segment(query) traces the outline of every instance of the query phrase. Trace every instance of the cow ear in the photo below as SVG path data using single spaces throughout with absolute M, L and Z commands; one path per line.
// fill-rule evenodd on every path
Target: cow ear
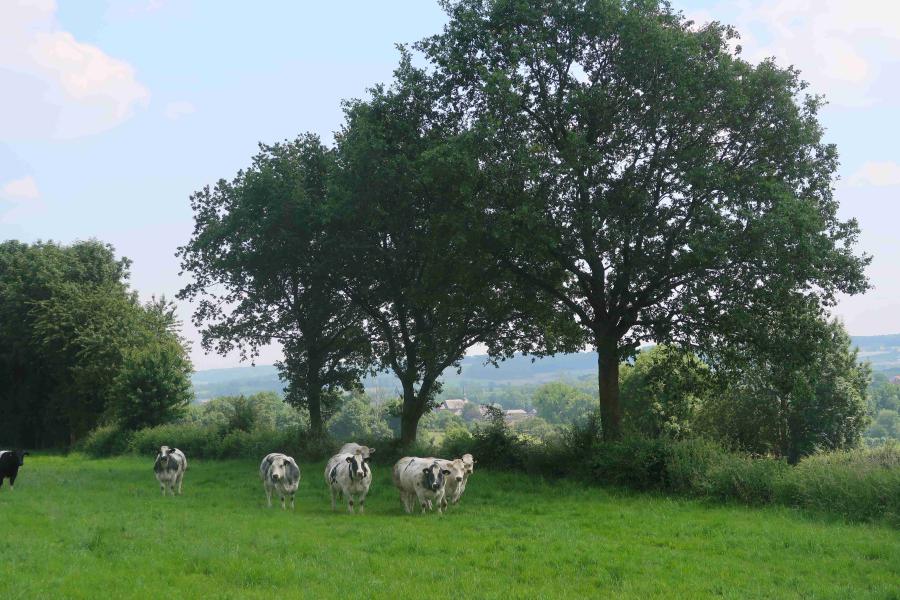
M 353 458 L 352 456 L 348 456 L 346 459 L 346 462 L 349 463 L 351 462 Z
M 450 475 L 452 471 L 445 469 L 441 472 L 445 475 Z
M 373 448 L 371 448 L 370 447 L 369 452 L 370 455 L 375 453 L 377 451 Z
M 429 474 L 430 468 L 424 468 L 423 471 L 423 473 L 427 474 L 428 472 Z

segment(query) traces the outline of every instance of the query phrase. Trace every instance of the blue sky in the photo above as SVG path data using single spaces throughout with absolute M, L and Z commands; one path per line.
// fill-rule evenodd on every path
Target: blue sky
M 272 142 L 310 129 L 328 139 L 341 122 L 340 100 L 364 95 L 367 86 L 388 80 L 397 60 L 395 42 L 411 42 L 440 29 L 445 17 L 432 0 L 393 0 L 382 2 L 245 2 L 193 0 L 1 0 L 0 15 L 0 239 L 72 241 L 94 237 L 107 241 L 133 260 L 132 283 L 145 296 L 162 293 L 172 296 L 183 284 L 173 252 L 192 232 L 188 194 L 247 165 L 259 141 Z M 821 117 L 843 160 L 837 189 L 844 217 L 858 217 L 863 230 L 860 248 L 876 257 L 869 273 L 875 289 L 864 296 L 842 300 L 836 310 L 853 334 L 865 335 L 900 332 L 900 138 L 900 3 L 871 0 L 750 0 L 735 2 L 675 0 L 673 4 L 698 21 L 719 20 L 739 27 L 744 56 L 754 61 L 769 55 L 799 67 L 815 92 L 826 94 L 831 103 Z M 197 368 L 235 366 L 238 357 L 205 356 L 196 344 L 193 357 Z M 278 358 L 277 349 L 268 350 L 258 361 L 264 363 Z M 196 340 L 196 332 L 187 323 L 185 334 Z M 182 307 L 186 322 L 191 308 Z

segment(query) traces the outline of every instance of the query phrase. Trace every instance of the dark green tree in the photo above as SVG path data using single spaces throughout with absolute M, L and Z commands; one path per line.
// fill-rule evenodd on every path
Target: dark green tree
M 779 455 L 794 463 L 802 457 L 818 451 L 850 448 L 858 445 L 870 420 L 866 394 L 871 375 L 868 365 L 859 363 L 857 352 L 841 323 L 824 319 L 814 301 L 806 299 L 774 312 L 752 324 L 753 330 L 723 342 L 709 357 L 722 387 L 701 406 L 698 427 L 729 445 L 752 452 Z
M 470 150 L 472 138 L 459 128 L 454 116 L 438 112 L 427 76 L 411 66 L 409 54 L 404 53 L 393 87 L 375 87 L 368 100 L 347 103 L 345 125 L 337 137 L 337 165 L 333 190 L 340 209 L 344 289 L 366 317 L 366 330 L 372 342 L 375 368 L 393 371 L 402 385 L 401 444 L 415 442 L 420 418 L 431 409 L 441 387 L 440 376 L 446 368 L 458 366 L 467 349 L 478 342 L 486 345 L 493 356 L 510 354 L 514 342 L 524 350 L 534 338 L 534 331 L 515 322 L 522 313 L 523 297 L 514 298 L 509 285 L 481 245 L 482 224 L 473 202 L 486 183 Z
M 326 189 L 332 156 L 315 135 L 306 134 L 293 141 L 262 146 L 247 171 L 240 171 L 232 181 L 220 180 L 213 188 L 205 187 L 190 197 L 195 216 L 195 230 L 189 242 L 178 250 L 183 270 L 192 274 L 195 279 L 180 291 L 179 298 L 197 302 L 193 320 L 202 330 L 202 347 L 224 353 L 238 348 L 243 358 L 257 356 L 260 347 L 278 341 L 284 350 L 284 360 L 277 364 L 282 379 L 286 381 L 288 401 L 309 411 L 311 431 L 316 435 L 323 434 L 325 421 L 340 390 L 356 388 L 369 350 L 358 310 L 335 285 L 334 277 L 341 251 L 329 225 L 331 214 Z
M 442 33 L 419 43 L 442 86 L 442 110 L 460 115 L 482 143 L 477 157 L 492 186 L 485 193 L 486 231 L 494 235 L 494 254 L 520 281 L 543 290 L 565 306 L 598 353 L 598 388 L 604 438 L 620 436 L 619 364 L 645 340 L 696 346 L 725 326 L 735 308 L 755 307 L 757 316 L 781 304 L 794 292 L 808 294 L 819 303 L 830 304 L 836 292 L 859 293 L 868 287 L 863 271 L 868 259 L 853 253 L 858 231 L 856 221 L 840 221 L 833 186 L 837 157 L 834 146 L 824 143 L 817 115 L 823 99 L 806 94 L 798 72 L 766 60 L 752 66 L 729 48 L 736 31 L 717 22 L 698 27 L 660 0 L 537 0 L 443 0 L 450 21 Z

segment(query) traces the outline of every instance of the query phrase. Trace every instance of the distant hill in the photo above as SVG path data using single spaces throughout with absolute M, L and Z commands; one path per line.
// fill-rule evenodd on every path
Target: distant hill
M 449 384 L 471 382 L 476 385 L 514 385 L 537 384 L 560 379 L 576 379 L 596 376 L 597 356 L 593 351 L 535 359 L 525 356 L 517 356 L 501 363 L 497 366 L 485 365 L 485 356 L 468 356 L 461 363 L 462 371 L 458 374 L 455 368 L 444 372 L 444 380 Z M 279 379 L 275 367 L 271 365 L 261 365 L 253 367 L 241 367 L 198 371 L 193 376 L 193 383 L 198 401 L 224 395 L 248 394 L 263 391 L 282 392 L 284 385 Z M 859 358 L 870 362 L 874 371 L 882 371 L 889 376 L 900 374 L 900 334 L 876 336 L 853 336 L 852 341 L 859 349 Z M 376 377 L 365 379 L 366 388 L 388 390 L 400 389 L 398 381 L 389 374 L 381 374 Z

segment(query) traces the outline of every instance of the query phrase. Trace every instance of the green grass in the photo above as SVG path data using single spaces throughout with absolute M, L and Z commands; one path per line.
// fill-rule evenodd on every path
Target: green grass
M 387 467 L 375 467 L 376 478 L 363 516 L 331 512 L 320 465 L 304 465 L 296 512 L 267 509 L 255 461 L 191 461 L 182 497 L 161 497 L 151 469 L 152 459 L 126 458 L 95 460 L 73 457 L 29 457 L 14 492 L 0 488 L 0 598 L 401 598 L 539 598 L 564 597 L 646 598 L 900 598 L 900 534 L 886 526 L 845 524 L 778 508 L 752 509 L 585 487 L 572 482 L 548 482 L 524 476 L 476 471 L 460 506 L 444 517 L 403 514 Z

